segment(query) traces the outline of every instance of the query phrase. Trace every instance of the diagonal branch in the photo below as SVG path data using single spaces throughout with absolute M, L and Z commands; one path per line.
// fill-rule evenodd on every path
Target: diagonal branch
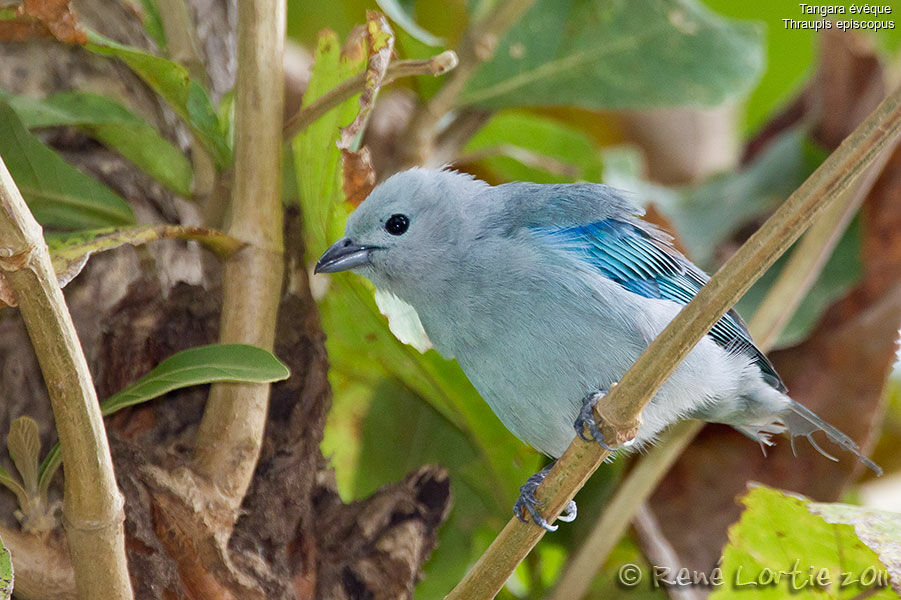
M 329 111 L 357 94 L 363 92 L 366 85 L 366 70 L 341 83 L 306 107 L 301 109 L 287 120 L 284 129 L 284 138 L 290 140 Z M 457 64 L 457 55 L 452 51 L 448 50 L 428 59 L 395 61 L 389 65 L 379 86 L 384 86 L 400 78 L 421 75 L 439 76 L 455 68 Z
M 571 600 L 584 597 L 594 576 L 600 569 L 636 514 L 686 447 L 703 427 L 703 422 L 691 420 L 681 422 L 672 427 L 663 441 L 652 448 L 639 459 L 593 526 L 584 543 L 571 557 L 551 596 L 550 600 Z M 769 350 L 817 279 L 841 234 L 871 188 L 891 153 L 888 146 L 867 171 L 844 196 L 843 200 L 835 204 L 822 214 L 804 235 L 750 323 L 749 328 L 752 336 L 763 351 Z M 781 307 L 781 311 L 765 310 L 765 306 Z
M 66 471 L 64 494 L 64 524 L 73 565 L 78 598 L 85 600 L 96 598 L 127 600 L 133 597 L 126 560 L 124 530 L 124 500 L 116 484 L 110 452 L 92 378 L 55 274 L 41 228 L 30 212 L 4 164 L 0 159 L 0 267 L 18 298 L 20 310 L 39 362 L 50 398 Z
M 638 426 L 640 412 L 676 367 L 715 323 L 788 248 L 821 213 L 831 207 L 901 130 L 901 91 L 895 90 L 787 200 L 753 236 L 740 248 L 650 345 L 607 396 L 607 402 L 595 409 L 606 438 L 621 443 L 631 438 Z M 544 535 L 544 529 L 513 518 L 447 598 L 493 598 L 516 567 Z M 576 439 L 558 461 L 536 493 L 547 509 L 545 516 L 549 521 L 557 516 L 609 453 L 597 445 Z

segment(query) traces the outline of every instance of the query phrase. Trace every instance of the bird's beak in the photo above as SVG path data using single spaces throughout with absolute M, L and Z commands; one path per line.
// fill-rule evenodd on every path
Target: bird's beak
M 370 253 L 379 247 L 373 246 L 363 246 L 355 243 L 350 239 L 345 237 L 333 244 L 319 259 L 314 269 L 314 273 L 330 273 L 343 271 L 355 268 L 369 263 Z

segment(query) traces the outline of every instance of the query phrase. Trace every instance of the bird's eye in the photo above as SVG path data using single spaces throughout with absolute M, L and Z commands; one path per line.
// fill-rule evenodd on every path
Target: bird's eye
M 396 236 L 402 235 L 409 228 L 409 218 L 402 214 L 393 214 L 385 223 L 385 230 L 389 233 Z

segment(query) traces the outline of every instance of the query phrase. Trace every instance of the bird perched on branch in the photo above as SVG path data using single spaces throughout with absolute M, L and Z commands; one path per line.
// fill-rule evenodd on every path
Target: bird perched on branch
M 638 217 L 643 213 L 620 191 L 601 184 L 551 184 L 513 183 L 495 186 L 451 170 L 414 169 L 396 174 L 377 187 L 346 221 L 346 236 L 329 248 L 316 264 L 316 272 L 354 271 L 368 278 L 378 288 L 381 301 L 407 307 L 407 330 L 396 332 L 407 342 L 418 328 L 442 355 L 455 358 L 483 397 L 512 434 L 549 456 L 558 458 L 577 435 L 608 447 L 592 415 L 594 406 L 710 278 L 673 247 L 669 236 Z M 790 398 L 771 362 L 754 344 L 741 317 L 731 310 L 714 325 L 644 408 L 634 445 L 650 443 L 666 426 L 687 418 L 727 424 L 766 446 L 774 433 L 805 437 L 826 457 L 811 435 L 818 430 L 879 473 L 879 467 L 862 455 L 851 439 Z M 527 480 L 513 510 L 521 520 L 527 512 L 537 525 L 553 530 L 537 510 L 534 491 L 548 471 L 548 467 Z M 560 520 L 575 519 L 575 505 L 571 503 Z

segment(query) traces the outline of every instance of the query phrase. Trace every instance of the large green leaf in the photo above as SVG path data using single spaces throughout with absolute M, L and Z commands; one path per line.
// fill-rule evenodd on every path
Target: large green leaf
M 14 582 L 14 575 L 13 566 L 10 553 L 3 544 L 2 540 L 0 540 L 0 600 L 8 600 L 11 596 L 13 592 Z
M 108 147 L 120 153 L 171 190 L 185 197 L 190 196 L 193 173 L 190 162 L 179 149 L 165 139 L 145 121 L 114 100 L 101 95 L 83 92 L 69 92 L 55 95 L 42 100 L 36 100 L 20 96 L 9 96 L 7 100 L 28 129 L 43 127 L 69 125 L 80 127 Z
M 123 61 L 157 93 L 161 96 L 188 126 L 196 137 L 209 152 L 218 168 L 228 167 L 232 161 L 232 151 L 219 121 L 219 117 L 205 89 L 196 81 L 191 79 L 186 68 L 177 63 L 148 53 L 136 48 L 120 44 L 95 32 L 88 32 L 89 43 L 85 46 L 88 50 L 104 56 L 116 57 Z
M 129 205 L 109 188 L 65 162 L 59 155 L 42 143 L 26 129 L 12 108 L 6 102 L 0 101 L 0 154 L 35 217 L 42 225 L 64 229 L 84 229 L 134 224 L 134 216 Z
M 722 585 L 716 588 L 710 598 L 716 600 L 739 598 L 746 600 L 789 597 L 798 599 L 851 598 L 867 597 L 887 600 L 897 598 L 897 594 L 888 587 L 888 571 L 875 552 L 859 538 L 852 525 L 843 524 L 848 513 L 847 508 L 840 510 L 811 503 L 802 498 L 761 486 L 752 488 L 742 500 L 746 508 L 739 522 L 729 529 L 729 542 L 722 553 Z M 898 526 L 896 515 L 891 530 L 896 531 Z M 827 521 L 821 514 L 830 516 Z
M 505 181 L 531 181 L 539 183 L 554 183 L 581 180 L 597 182 L 601 180 L 603 170 L 599 150 L 586 134 L 560 121 L 524 111 L 511 110 L 498 112 L 469 140 L 464 149 L 462 159 L 479 158 L 480 164 Z
M 290 374 L 288 368 L 267 350 L 244 344 L 213 344 L 181 351 L 160 362 L 155 368 L 133 383 L 114 394 L 101 403 L 102 415 L 107 416 L 126 407 L 149 401 L 175 390 L 196 385 L 219 382 L 267 383 L 286 379 Z M 45 491 L 62 460 L 59 444 L 55 444 L 42 463 L 39 476 L 41 489 Z
M 571 105 L 589 108 L 632 108 L 683 105 L 714 105 L 747 92 L 760 76 L 764 63 L 762 31 L 756 24 L 725 19 L 714 14 L 695 0 L 648 0 L 638 3 L 627 0 L 561 0 L 553 2 L 536 2 L 502 40 L 492 60 L 480 66 L 460 97 L 460 103 L 495 108 L 528 105 Z

